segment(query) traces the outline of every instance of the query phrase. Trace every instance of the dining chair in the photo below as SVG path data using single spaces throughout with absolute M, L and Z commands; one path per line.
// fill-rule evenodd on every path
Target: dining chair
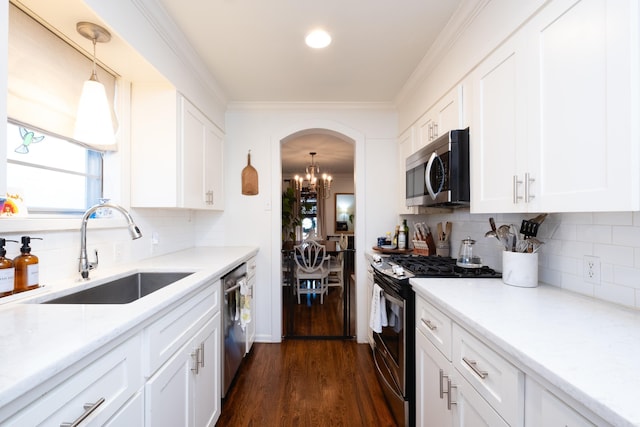
M 294 247 L 294 258 L 297 265 L 296 270 L 296 288 L 298 303 L 300 305 L 300 294 L 309 294 L 320 295 L 320 302 L 323 304 L 324 295 L 328 293 L 328 278 L 329 274 L 328 261 L 326 257 L 326 249 L 324 245 L 319 244 L 315 241 L 306 241 L 301 244 Z
M 338 254 L 330 256 L 329 263 L 329 286 L 333 286 L 340 287 L 340 291 L 342 292 L 344 288 L 344 252 L 339 252 Z M 338 242 L 341 251 L 347 250 L 348 246 L 348 239 L 346 235 L 342 234 L 341 235 Z

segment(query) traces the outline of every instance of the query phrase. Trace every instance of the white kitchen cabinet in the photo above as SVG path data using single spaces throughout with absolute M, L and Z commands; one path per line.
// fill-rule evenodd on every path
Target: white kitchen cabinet
M 83 425 L 103 425 L 119 411 L 142 386 L 141 354 L 142 350 L 140 333 L 139 333 L 90 363 L 79 371 L 52 388 L 49 383 L 31 392 L 30 405 L 2 423 L 3 425 L 28 426 L 59 426 L 63 423 L 72 423 L 87 414 Z
M 148 379 L 145 386 L 145 426 L 171 426 L 175 425 L 194 426 L 214 425 L 221 411 L 221 348 L 222 342 L 220 332 L 221 325 L 220 302 L 221 285 L 219 280 L 215 280 L 202 290 L 169 312 L 165 314 L 144 330 L 145 347 L 144 372 Z
M 603 0 L 555 0 L 548 4 L 474 70 L 472 79 L 474 88 L 471 151 L 472 212 L 518 212 L 627 211 L 640 209 L 640 161 L 636 143 L 639 133 L 633 118 L 637 116 L 639 95 L 637 90 L 638 56 L 629 54 L 637 51 L 640 43 L 637 34 L 638 18 L 633 1 Z
M 132 88 L 131 203 L 133 207 L 160 207 L 217 210 L 224 210 L 223 172 L 223 134 L 206 116 L 173 88 L 165 86 L 140 84 L 134 84 Z
M 251 301 L 250 304 L 250 314 L 251 320 L 246 327 L 246 343 L 245 354 L 249 353 L 255 340 L 256 328 L 256 314 L 255 309 L 256 303 L 254 299 L 255 293 L 256 278 L 257 262 L 256 257 L 253 257 L 247 261 L 247 278 Z
M 538 383 L 531 378 L 527 378 L 526 386 L 527 394 L 526 419 L 525 426 L 530 427 L 542 426 L 549 427 L 592 427 L 596 425 L 605 425 L 602 423 L 594 424 L 580 414 Z
M 145 388 L 145 425 L 150 427 L 165 426 L 213 426 L 220 414 L 221 407 L 220 380 L 221 367 L 220 362 L 220 313 L 218 312 L 194 335 L 192 339 L 175 353 L 147 382 Z
M 458 129 L 462 127 L 462 116 L 461 112 L 462 100 L 462 87 L 460 84 L 446 94 L 426 113 L 421 118 L 418 122 L 419 136 L 414 148 L 415 151 L 427 145 L 442 135 L 453 129 Z
M 116 414 L 105 423 L 103 427 L 137 426 L 144 426 L 144 389 L 142 389 L 133 396 Z
M 423 299 L 418 296 L 416 305 L 416 426 L 465 426 L 469 427 L 486 426 L 509 426 L 498 412 L 465 378 L 449 358 L 452 354 L 452 326 L 457 327 L 450 319 Z M 511 425 L 522 425 L 520 421 Z
M 453 405 L 454 399 L 451 395 L 452 387 L 456 383 L 452 383 L 451 374 L 453 370 L 450 363 L 444 356 L 426 337 L 421 331 L 416 330 L 416 422 L 416 426 L 426 426 L 430 425 L 446 427 L 453 425 L 453 414 L 449 406 Z

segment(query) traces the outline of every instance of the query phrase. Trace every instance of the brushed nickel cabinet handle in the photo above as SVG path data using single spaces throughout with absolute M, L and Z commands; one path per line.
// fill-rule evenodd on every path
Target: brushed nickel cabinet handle
M 482 379 L 484 379 L 490 374 L 486 371 L 480 370 L 477 366 L 477 362 L 474 360 L 466 359 L 468 358 L 464 357 L 462 359 L 473 371 L 473 372 L 477 375 Z
M 447 381 L 447 409 L 451 411 L 451 406 L 457 404 L 457 402 L 452 400 L 451 396 L 453 388 L 457 388 L 457 386 L 451 384 L 451 380 L 449 378 Z
M 199 359 L 200 367 L 204 367 L 205 365 L 204 358 L 205 360 L 205 345 L 203 341 L 200 345 L 199 352 Z
M 190 354 L 193 359 L 193 366 L 191 369 L 196 375 L 199 373 L 199 369 L 200 365 L 199 361 L 200 355 L 199 357 L 200 352 L 200 348 L 197 348 L 195 351 Z
M 105 402 L 105 398 L 101 397 L 99 400 L 94 403 L 87 403 L 83 405 L 84 413 L 80 415 L 77 419 L 70 423 L 66 422 L 62 422 L 59 427 L 76 427 L 97 409 L 101 404 Z
M 525 188 L 525 200 L 527 203 L 534 199 L 536 197 L 535 196 L 531 194 L 531 183 L 535 182 L 535 179 L 530 177 L 530 173 L 525 173 L 525 178 L 524 182 Z
M 513 203 L 517 205 L 522 198 L 522 196 L 519 196 L 518 192 L 518 188 L 519 184 L 522 184 L 522 181 L 519 181 L 517 175 L 513 175 Z
M 445 393 L 443 389 L 444 379 L 444 378 L 448 376 L 444 375 L 443 369 L 440 369 L 439 372 L 439 388 L 440 398 L 442 399 Z
M 421 319 L 421 321 L 426 327 L 432 331 L 436 330 L 437 329 L 437 325 L 435 325 L 429 320 Z

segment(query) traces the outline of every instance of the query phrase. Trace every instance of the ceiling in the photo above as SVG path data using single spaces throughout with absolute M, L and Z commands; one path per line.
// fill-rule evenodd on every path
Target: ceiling
M 229 102 L 371 102 L 392 104 L 462 0 L 403 0 L 401 4 L 386 0 L 324 0 L 320 1 L 290 0 L 159 0 L 181 29 L 225 92 Z M 321 165 L 321 172 L 338 173 L 353 173 L 354 145 L 336 136 L 322 133 L 310 133 L 283 144 L 281 153 L 284 176 L 302 173 L 311 160 L 310 151 L 318 152 L 314 159 Z M 323 28 L 331 34 L 333 40 L 329 47 L 318 50 L 307 47 L 304 42 L 305 34 L 316 28 Z
M 387 0 L 188 0 L 158 0 L 167 10 L 209 68 L 231 102 L 392 102 L 426 54 L 440 32 L 462 0 L 404 0 L 400 3 Z M 329 47 L 318 50 L 307 47 L 304 42 L 307 32 L 319 27 L 329 31 L 333 40 Z

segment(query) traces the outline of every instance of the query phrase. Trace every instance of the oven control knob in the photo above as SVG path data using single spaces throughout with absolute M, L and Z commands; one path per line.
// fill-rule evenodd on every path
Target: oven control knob
M 395 265 L 397 266 L 393 266 L 393 270 L 394 274 L 398 276 L 402 276 L 404 275 L 404 271 L 403 267 L 399 266 Z

